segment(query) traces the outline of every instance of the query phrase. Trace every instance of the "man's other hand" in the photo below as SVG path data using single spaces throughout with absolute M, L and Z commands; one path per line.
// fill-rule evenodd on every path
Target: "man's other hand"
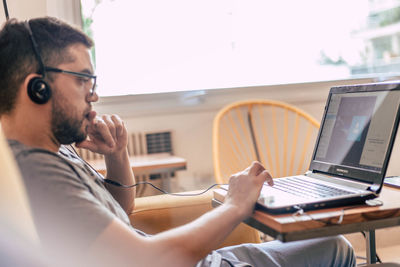
M 105 155 L 109 155 L 118 153 L 126 150 L 128 141 L 128 137 L 127 130 L 124 123 L 119 116 L 115 115 L 104 115 L 100 117 L 98 115 L 89 127 L 88 130 L 88 139 L 75 145 L 79 148 L 84 148 L 89 150 L 93 152 L 99 153 Z
M 273 185 L 273 181 L 271 176 L 260 163 L 255 161 L 246 169 L 231 176 L 229 182 L 229 189 L 225 203 L 236 206 L 239 212 L 241 212 L 244 219 L 248 217 L 252 214 L 254 207 L 255 203 L 257 200 L 264 182 L 268 182 L 268 184 Z

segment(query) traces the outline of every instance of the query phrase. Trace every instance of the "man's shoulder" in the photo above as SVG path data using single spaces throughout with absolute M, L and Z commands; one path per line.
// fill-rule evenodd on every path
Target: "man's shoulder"
M 59 161 L 60 157 L 55 153 L 48 150 L 28 146 L 22 143 L 15 140 L 7 140 L 16 160 L 19 164 L 23 162 L 30 161 L 41 161 L 44 159 L 47 161 L 53 161 L 51 160 Z
M 13 140 L 8 140 L 9 145 L 13 153 L 15 158 L 23 177 L 24 178 L 28 176 L 38 176 L 39 173 L 41 177 L 48 175 L 65 176 L 70 176 L 71 171 L 71 167 L 69 163 L 62 157 L 56 153 L 44 149 L 31 147 L 24 144 L 20 142 Z

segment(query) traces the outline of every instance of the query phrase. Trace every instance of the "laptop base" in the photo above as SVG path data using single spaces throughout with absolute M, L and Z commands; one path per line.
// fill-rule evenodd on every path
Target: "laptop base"
M 343 207 L 343 209 L 346 209 L 346 206 L 361 205 L 368 205 L 364 202 L 370 199 L 377 198 L 372 194 L 365 196 L 360 197 L 360 196 L 349 198 L 342 199 L 328 200 L 323 203 L 313 203 L 301 204 L 292 206 L 278 207 L 271 208 L 257 202 L 255 208 L 257 210 L 258 210 L 273 214 L 282 214 L 293 213 L 301 211 L 309 211 L 323 209 Z

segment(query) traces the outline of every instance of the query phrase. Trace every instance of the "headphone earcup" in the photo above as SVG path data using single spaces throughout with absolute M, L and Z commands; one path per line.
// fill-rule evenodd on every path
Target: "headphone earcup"
M 29 81 L 27 89 L 27 92 L 31 100 L 35 103 L 39 104 L 43 104 L 47 103 L 51 96 L 51 91 L 50 87 L 42 78 L 38 77 L 34 77 Z

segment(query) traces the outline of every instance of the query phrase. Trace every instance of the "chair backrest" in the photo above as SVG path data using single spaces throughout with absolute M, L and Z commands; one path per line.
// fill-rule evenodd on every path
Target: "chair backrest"
M 233 103 L 221 109 L 215 117 L 213 127 L 213 157 L 215 176 L 217 183 L 226 183 L 232 174 L 244 169 L 256 160 L 263 164 L 273 177 L 280 177 L 303 173 L 308 169 L 319 127 L 319 123 L 311 116 L 302 110 L 286 103 L 269 100 L 246 100 Z
M 11 151 L 0 128 L 0 226 L 3 230 L 5 229 L 9 232 L 13 232 L 33 244 L 39 245 L 39 240 L 35 228 L 25 188 L 16 163 Z

